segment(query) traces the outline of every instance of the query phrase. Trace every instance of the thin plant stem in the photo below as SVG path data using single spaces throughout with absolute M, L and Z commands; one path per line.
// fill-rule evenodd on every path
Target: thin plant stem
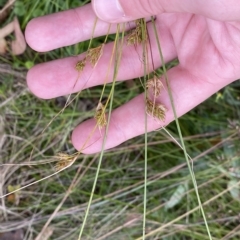
M 114 53 L 113 55 L 112 53 L 108 67 L 107 73 L 105 79 L 103 86 L 103 87 L 99 101 L 100 103 L 102 100 L 105 89 L 107 81 L 110 71 L 113 59 Z M 113 53 L 115 52 L 116 44 L 114 44 L 113 51 Z M 108 34 L 110 31 L 110 29 L 111 25 L 109 25 Z M 106 43 L 107 39 L 107 38 L 106 36 L 104 43 Z
M 146 227 L 146 219 L 147 199 L 147 172 L 148 166 L 147 162 L 148 158 L 148 142 L 147 123 L 147 114 L 145 111 L 145 129 L 144 144 L 145 148 L 144 159 L 144 188 L 143 207 L 143 226 L 142 233 L 143 239 L 145 239 Z M 147 78 L 148 74 L 147 65 L 148 67 L 147 48 L 147 37 L 146 24 L 145 20 L 142 19 L 141 21 L 142 37 L 143 55 L 144 75 L 144 86 L 146 86 Z M 145 103 L 147 99 L 147 92 L 146 87 L 144 93 Z
M 87 207 L 83 222 L 81 227 L 78 239 L 79 240 L 81 239 L 86 222 L 90 209 L 90 208 L 95 190 L 99 174 L 103 157 L 105 144 L 106 142 L 108 129 L 109 127 L 109 123 L 110 121 L 112 108 L 114 91 L 116 79 L 118 71 L 118 68 L 121 57 L 121 52 L 122 54 L 121 48 L 123 44 L 123 38 L 122 36 L 122 40 L 120 48 L 120 52 L 118 56 L 118 47 L 119 31 L 120 27 L 118 24 L 115 40 L 116 47 L 115 62 L 114 71 L 113 82 L 110 95 L 111 100 L 110 101 L 109 111 L 107 124 L 103 140 L 102 148 L 101 153 L 99 158 L 99 162 L 97 168 L 93 185 L 89 201 Z M 124 31 L 122 32 L 123 36 L 124 36 Z
M 177 127 L 178 132 L 181 144 L 183 148 L 184 155 L 187 162 L 187 165 L 191 176 L 195 191 L 198 201 L 200 209 L 201 212 L 204 220 L 208 235 L 210 240 L 212 240 L 212 237 L 210 231 L 205 214 L 204 210 L 202 206 L 201 200 L 199 194 L 196 179 L 193 170 L 191 166 L 183 139 L 181 130 L 178 119 L 176 111 L 172 94 L 169 81 L 165 64 L 161 48 L 160 44 L 160 40 L 158 36 L 154 19 L 152 18 L 152 22 L 156 39 L 157 41 L 158 48 L 162 64 L 164 77 L 165 77 L 167 88 L 170 99 L 171 104 L 174 115 L 175 120 Z
M 88 46 L 88 50 L 89 50 L 92 44 L 93 38 L 94 38 L 94 34 L 96 27 L 98 19 L 98 17 L 96 17 L 94 22 L 94 26 L 93 27 L 91 36 Z

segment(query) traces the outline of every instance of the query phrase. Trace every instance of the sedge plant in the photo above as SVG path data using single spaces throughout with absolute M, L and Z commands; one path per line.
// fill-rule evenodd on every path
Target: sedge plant
M 131 186 L 136 191 L 141 191 L 143 204 L 142 209 L 142 216 L 138 216 L 128 221 L 129 225 L 142 220 L 142 231 L 134 235 L 134 239 L 150 239 L 149 237 L 156 236 L 163 230 L 177 221 L 186 217 L 192 213 L 200 210 L 203 218 L 208 238 L 213 240 L 204 208 L 208 204 L 226 193 L 230 189 L 227 189 L 214 197 L 202 203 L 201 197 L 198 190 L 205 185 L 198 186 L 194 172 L 193 163 L 196 159 L 190 157 L 186 147 L 176 112 L 170 84 L 168 80 L 167 71 L 167 67 L 164 62 L 160 42 L 161 36 L 158 36 L 153 18 L 151 19 L 152 25 L 154 30 L 160 58 L 162 63 L 162 76 L 156 71 L 151 72 L 150 69 L 154 69 L 151 53 L 152 51 L 145 19 L 135 20 L 133 29 L 127 30 L 129 24 L 118 24 L 116 32 L 111 57 L 108 64 L 108 69 L 103 88 L 99 95 L 99 99 L 95 109 L 94 117 L 96 123 L 90 134 L 86 138 L 85 142 L 79 151 L 72 154 L 65 152 L 58 152 L 50 160 L 44 161 L 30 161 L 18 164 L 30 166 L 56 162 L 53 174 L 14 190 L 1 196 L 1 199 L 47 179 L 74 166 L 74 164 L 79 158 L 83 149 L 87 147 L 95 131 L 100 131 L 102 139 L 102 148 L 98 159 L 94 157 L 84 170 L 82 167 L 87 159 L 84 159 L 75 176 L 60 203 L 56 208 L 43 227 L 38 237 L 40 240 L 42 235 L 58 212 L 66 199 L 71 195 L 73 190 L 82 179 L 84 174 L 89 170 L 94 162 L 98 161 L 95 174 L 88 202 L 85 206 L 83 221 L 77 230 L 78 234 L 78 239 L 85 239 L 84 233 L 92 204 L 97 203 L 101 197 L 94 199 L 105 151 L 105 146 L 109 125 L 112 120 L 111 115 L 114 99 L 118 98 L 116 88 L 118 72 L 121 64 L 121 57 L 123 46 L 133 45 L 137 49 L 141 48 L 141 53 L 139 53 L 139 64 L 142 64 L 144 71 L 143 79 L 139 85 L 144 92 L 145 110 L 145 126 L 144 149 L 144 177 L 141 182 Z M 149 146 L 149 137 L 147 133 L 147 122 L 149 118 L 152 118 L 163 126 L 158 130 L 164 132 L 165 136 L 169 137 L 176 147 L 182 150 L 186 162 L 179 167 L 181 168 L 187 164 L 191 179 L 194 189 L 184 192 L 183 196 L 194 190 L 197 197 L 198 205 L 180 216 L 159 227 L 148 230 L 147 225 L 147 216 L 165 205 L 160 203 L 158 208 L 148 210 L 148 200 L 147 196 L 151 191 L 149 186 L 153 183 L 163 178 L 176 170 L 175 168 L 153 178 L 148 176 Z M 96 47 L 91 47 L 95 30 L 97 23 L 97 19 L 94 24 L 92 36 L 86 53 L 84 58 L 76 63 L 75 68 L 78 74 L 77 78 L 72 89 L 74 93 L 75 86 L 80 77 L 82 72 L 87 64 L 91 64 L 93 72 L 104 51 L 104 47 L 107 43 L 111 25 L 110 25 L 104 41 Z M 168 93 L 178 132 L 178 140 L 164 125 L 165 115 L 168 110 L 158 99 L 163 90 L 168 92 Z M 71 94 L 67 99 L 63 109 L 47 124 L 40 136 L 44 137 L 44 133 L 63 111 L 73 103 L 81 95 L 79 91 L 71 100 Z M 110 77 L 110 70 L 113 66 L 112 84 L 110 90 L 105 101 L 104 99 L 107 83 Z M 106 234 L 97 239 L 106 239 L 111 234 Z M 109 194 L 105 200 L 110 202 L 111 194 Z M 230 187 L 234 188 L 239 185 L 239 181 Z M 15 163 L 3 165 L 16 166 Z M 35 149 L 32 150 L 31 157 L 33 157 Z M 118 192 L 120 197 L 123 192 L 123 190 Z M 160 80 L 165 79 L 166 85 Z M 235 132 L 231 137 L 232 138 L 236 136 Z M 131 192 L 128 187 L 125 190 Z

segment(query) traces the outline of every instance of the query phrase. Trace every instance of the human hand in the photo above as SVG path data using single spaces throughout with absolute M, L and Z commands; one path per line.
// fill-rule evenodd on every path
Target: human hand
M 95 19 L 95 12 L 101 20 L 98 21 L 95 32 L 95 37 L 106 34 L 109 24 L 103 21 L 118 23 L 155 15 L 155 20 L 160 39 L 165 63 L 175 58 L 179 58 L 179 65 L 167 71 L 178 117 L 183 115 L 222 88 L 240 77 L 240 6 L 237 0 L 199 1 L 185 0 L 181 1 L 173 0 L 168 1 L 160 0 L 149 1 L 145 0 L 119 0 L 122 9 L 125 13 L 117 11 L 113 0 L 93 0 L 93 11 L 91 5 L 34 19 L 28 25 L 26 31 L 26 39 L 29 45 L 34 49 L 42 52 L 73 44 L 90 38 Z M 71 57 L 37 65 L 28 72 L 27 81 L 30 90 L 38 97 L 48 99 L 71 93 L 78 74 L 74 67 L 78 60 L 83 59 L 83 54 L 75 57 Z M 112 112 L 105 149 L 111 148 L 127 140 L 145 132 L 145 104 L 143 95 L 140 95 Z M 104 83 L 113 44 L 109 43 L 104 47 L 104 51 L 96 67 L 86 66 L 76 84 L 74 92 Z M 134 46 L 124 46 L 120 65 L 117 80 L 121 81 L 143 76 L 143 68 L 137 52 Z M 86 140 L 96 123 L 93 118 L 82 123 L 72 133 L 72 143 L 77 149 L 81 149 Z M 157 100 L 163 104 L 167 109 L 165 122 L 161 124 L 149 116 L 147 122 L 148 131 L 152 131 L 173 121 L 174 117 L 167 91 L 163 91 Z M 93 153 L 101 150 L 102 142 L 102 134 L 96 130 L 83 153 Z M 158 68 L 161 64 L 155 37 L 151 23 L 148 23 L 148 31 L 152 49 L 154 66 Z M 117 25 L 113 24 L 112 33 Z

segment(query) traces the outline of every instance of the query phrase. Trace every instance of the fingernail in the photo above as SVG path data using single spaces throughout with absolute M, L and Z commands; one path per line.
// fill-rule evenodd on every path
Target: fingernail
M 94 10 L 96 14 L 101 20 L 106 21 L 114 22 L 120 20 L 122 20 L 125 16 L 123 9 L 118 0 L 94 0 L 92 5 Z

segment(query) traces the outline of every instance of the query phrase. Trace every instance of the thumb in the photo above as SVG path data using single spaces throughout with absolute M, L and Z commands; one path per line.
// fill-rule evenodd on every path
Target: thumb
M 169 1 L 163 0 L 92 0 L 92 6 L 95 13 L 101 20 L 113 23 L 117 23 L 130 21 L 141 18 L 145 18 L 151 16 L 166 12 L 167 13 L 189 13 L 198 14 L 214 20 L 223 21 L 240 21 L 240 9 L 239 0 L 220 0 L 216 1 L 188 0 L 167 0 Z
M 163 9 L 160 3 L 162 1 L 156 0 L 102 0 L 92 0 L 92 6 L 94 11 L 98 18 L 104 21 L 115 23 L 116 22 L 125 22 L 141 18 L 152 16 L 163 12 Z

